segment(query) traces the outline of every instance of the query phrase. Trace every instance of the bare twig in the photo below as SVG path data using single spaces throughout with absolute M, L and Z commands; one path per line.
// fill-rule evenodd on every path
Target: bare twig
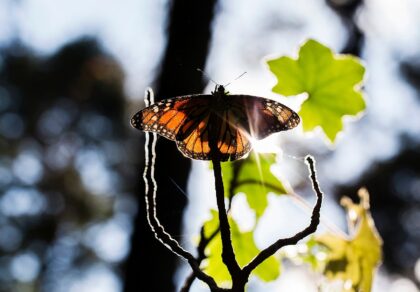
M 325 218 L 321 215 L 320 219 L 320 223 L 332 232 L 337 234 L 345 238 L 349 238 L 349 236 L 332 222 L 327 220 L 329 218 Z M 294 200 L 299 204 L 306 210 L 312 211 L 312 206 L 303 198 L 292 190 L 289 190 L 286 195 Z M 235 185 L 235 189 L 236 188 L 242 185 L 261 185 L 261 181 L 254 179 L 245 179 L 247 180 L 242 180 Z M 284 194 L 284 190 L 277 185 L 270 183 L 265 182 L 263 185 L 275 191 L 280 194 Z
M 203 260 L 207 257 L 205 254 L 205 250 L 208 245 L 220 231 L 219 227 L 214 230 L 212 234 L 208 237 L 205 236 L 204 228 L 204 224 L 200 231 L 200 241 L 197 247 L 197 255 L 196 259 L 199 265 L 200 265 Z M 185 280 L 184 283 L 183 287 L 181 288 L 180 292 L 188 292 L 193 282 L 196 278 L 194 271 L 192 271 Z
M 248 278 L 251 272 L 266 259 L 271 256 L 277 251 L 281 248 L 288 245 L 295 245 L 298 241 L 315 232 L 320 221 L 320 210 L 322 202 L 323 194 L 320 189 L 316 176 L 313 157 L 307 155 L 306 160 L 309 168 L 311 181 L 312 181 L 313 188 L 317 196 L 317 200 L 312 212 L 311 221 L 308 227 L 291 237 L 277 240 L 277 241 L 262 251 L 247 265 L 243 269 L 244 276 Z
M 146 164 L 143 176 L 145 182 L 146 204 L 147 220 L 156 238 L 175 254 L 183 258 L 189 263 L 195 274 L 195 276 L 205 282 L 209 286 L 212 291 L 220 291 L 220 290 L 213 278 L 204 273 L 200 268 L 199 264 L 192 254 L 182 248 L 178 242 L 167 233 L 159 221 L 156 216 L 156 200 L 157 184 L 154 178 L 154 168 L 156 156 L 155 147 L 157 138 L 156 134 L 152 134 L 151 155 L 151 162 L 149 163 L 150 156 L 149 151 L 149 133 L 146 132 L 145 151 L 145 162 Z M 146 93 L 146 105 L 153 101 L 153 93 L 151 89 L 148 89 Z M 152 183 L 152 188 L 149 190 L 148 180 L 148 176 L 150 176 Z
M 220 231 L 220 226 L 216 229 L 214 231 L 208 238 L 205 237 L 204 230 L 204 225 L 200 232 L 200 241 L 197 247 L 197 260 L 199 264 L 206 258 L 205 251 L 206 247 Z M 228 203 L 227 214 L 231 208 L 233 198 L 235 194 L 234 190 L 238 185 L 238 174 L 242 165 L 243 165 L 243 161 L 237 161 L 233 166 L 233 170 L 232 179 L 229 183 Z M 196 278 L 194 272 L 191 272 L 185 280 L 184 284 L 180 292 L 188 292 L 193 282 Z

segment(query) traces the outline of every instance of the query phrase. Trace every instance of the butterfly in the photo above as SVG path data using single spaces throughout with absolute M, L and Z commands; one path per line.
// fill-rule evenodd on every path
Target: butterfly
M 216 157 L 221 161 L 238 160 L 250 152 L 252 148 L 250 138 L 262 139 L 273 133 L 294 128 L 299 124 L 300 118 L 293 110 L 278 102 L 258 96 L 242 95 L 230 95 L 222 85 L 216 85 L 215 90 L 209 94 L 199 94 L 176 97 L 157 102 L 136 113 L 131 119 L 131 124 L 134 128 L 144 131 L 156 133 L 170 140 L 175 141 L 178 148 L 183 155 L 189 158 L 201 160 L 211 160 Z

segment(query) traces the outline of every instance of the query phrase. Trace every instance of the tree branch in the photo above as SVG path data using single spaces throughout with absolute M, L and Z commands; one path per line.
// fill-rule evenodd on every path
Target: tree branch
M 220 160 L 218 158 L 216 154 L 212 160 L 215 180 L 217 205 L 219 212 L 219 216 L 220 228 L 222 243 L 222 259 L 227 267 L 232 278 L 232 282 L 234 283 L 236 278 L 240 278 L 241 274 L 241 269 L 238 264 L 236 260 L 231 240 L 231 234 L 224 199 L 224 189 L 222 177 Z
M 299 241 L 309 235 L 315 232 L 320 221 L 320 211 L 322 202 L 323 194 L 320 189 L 319 184 L 316 178 L 316 173 L 314 165 L 314 160 L 311 156 L 307 156 L 305 159 L 309 169 L 310 173 L 310 178 L 312 182 L 313 188 L 317 196 L 317 200 L 312 212 L 311 221 L 308 227 L 293 236 L 288 238 L 280 239 L 262 251 L 247 265 L 242 269 L 247 279 L 251 272 L 265 260 L 276 252 L 281 248 L 288 245 L 295 245 Z
M 200 241 L 197 247 L 197 260 L 199 264 L 207 257 L 205 254 L 205 249 L 207 246 L 220 231 L 220 226 L 216 229 L 214 231 L 208 238 L 205 237 L 204 230 L 204 225 L 200 232 Z M 233 165 L 233 171 L 232 180 L 230 183 L 228 198 L 228 206 L 227 213 L 231 208 L 232 200 L 234 196 L 234 188 L 238 186 L 237 179 L 238 181 L 238 175 L 240 168 L 243 164 L 243 161 L 239 161 Z M 194 273 L 195 272 L 191 272 L 189 276 L 185 280 L 184 284 L 180 292 L 188 292 L 192 284 L 196 277 Z M 254 181 L 257 182 L 259 181 Z
M 157 136 L 154 132 L 152 135 L 152 142 L 149 147 L 149 142 L 150 134 L 146 132 L 145 135 L 145 167 L 143 177 L 145 184 L 145 195 L 147 220 L 156 238 L 170 250 L 175 254 L 186 260 L 190 265 L 193 270 L 196 277 L 207 283 L 212 291 L 220 290 L 213 278 L 204 273 L 200 268 L 198 262 L 191 253 L 182 248 L 178 242 L 168 233 L 165 230 L 159 221 L 156 215 L 156 202 L 157 184 L 154 178 L 154 173 L 156 156 L 155 145 L 156 147 Z M 146 96 L 145 100 L 146 106 L 151 103 L 153 103 L 153 93 L 151 89 L 146 90 Z M 152 182 L 152 188 L 149 189 L 148 176 Z
M 197 257 L 196 259 L 198 264 L 200 265 L 203 260 L 208 257 L 205 254 L 205 250 L 207 246 L 219 232 L 220 231 L 219 227 L 215 229 L 213 233 L 208 237 L 205 236 L 204 228 L 204 224 L 200 231 L 200 241 L 197 247 Z M 194 271 L 192 271 L 185 280 L 180 292 L 188 292 L 193 282 L 196 278 Z

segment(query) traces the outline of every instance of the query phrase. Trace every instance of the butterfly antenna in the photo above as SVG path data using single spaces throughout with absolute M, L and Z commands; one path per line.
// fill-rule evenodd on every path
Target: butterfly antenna
M 246 74 L 248 73 L 246 71 L 244 72 L 237 77 L 232 81 L 228 83 L 225 85 L 223 86 L 226 87 L 232 83 L 233 82 L 237 80 Z
M 219 85 L 219 84 L 212 79 L 210 77 L 208 74 L 199 68 L 195 69 L 203 74 L 203 76 L 204 76 L 209 80 L 213 82 L 216 86 Z

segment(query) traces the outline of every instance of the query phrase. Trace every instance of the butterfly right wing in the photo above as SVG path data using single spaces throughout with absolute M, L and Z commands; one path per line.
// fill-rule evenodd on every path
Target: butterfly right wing
M 283 104 L 272 100 L 256 96 L 242 95 L 230 95 L 232 102 L 230 109 L 237 118 L 238 122 L 244 130 L 252 136 L 258 139 L 262 139 L 274 133 L 291 129 L 296 127 L 300 121 L 298 114 Z
M 209 107 L 209 99 L 212 95 L 194 95 L 177 97 L 160 101 L 153 104 L 136 113 L 131 120 L 131 125 L 135 128 L 144 131 L 154 132 L 171 140 L 178 140 L 189 135 L 188 131 L 192 131 L 198 117 L 205 115 Z

